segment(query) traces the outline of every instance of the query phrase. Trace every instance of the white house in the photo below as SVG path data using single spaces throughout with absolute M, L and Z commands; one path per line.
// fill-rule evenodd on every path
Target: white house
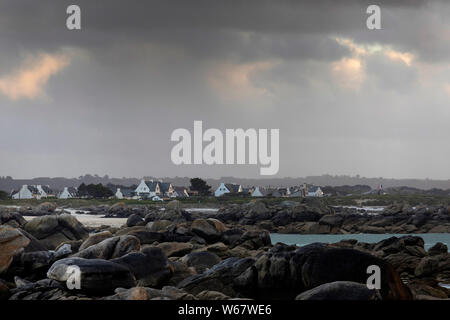
M 281 195 L 277 189 L 271 188 L 256 187 L 253 191 L 251 195 L 253 197 L 262 197 L 277 196 L 277 197 L 281 196 Z
M 120 188 L 117 188 L 117 190 L 115 194 L 115 197 L 118 199 L 123 199 L 124 197 L 122 193 Z
M 64 189 L 58 196 L 59 199 L 66 199 L 73 198 L 77 196 L 77 191 L 76 189 L 71 187 L 72 188 L 64 187 Z
M 307 196 L 310 197 L 323 197 L 324 194 L 323 193 L 320 187 L 310 187 L 308 190 Z
M 41 198 L 44 198 L 48 197 L 48 194 L 46 193 L 41 185 L 37 185 L 36 187 L 38 192 L 39 193 Z
M 65 199 L 72 198 L 72 196 L 69 192 L 68 189 L 68 187 L 64 187 L 64 189 L 58 196 L 59 199 Z
M 135 189 L 135 193 L 138 197 L 143 198 L 151 198 L 157 195 L 160 196 L 170 196 L 173 192 L 174 191 L 173 187 L 171 183 L 167 183 L 160 181 L 152 181 L 154 180 L 149 181 L 141 180 L 141 181 L 137 188 Z
M 144 197 L 147 198 L 152 197 L 156 195 L 156 183 L 152 181 L 149 181 L 141 180 L 140 184 L 138 186 L 135 190 L 136 195 L 139 197 L 144 198 Z
M 19 191 L 13 191 L 12 198 L 15 199 L 33 199 L 33 192 L 30 190 L 32 189 L 27 186 L 29 185 L 23 185 Z
M 53 192 L 48 186 L 34 185 L 36 186 L 23 185 L 20 190 L 13 191 L 10 196 L 14 199 L 33 199 L 33 198 L 37 199 L 46 198 L 49 196 L 54 196 Z
M 233 193 L 237 194 L 241 188 L 241 186 L 236 184 L 231 184 L 221 183 L 214 193 L 215 197 L 219 197 L 227 193 Z
M 259 188 L 261 187 L 255 187 L 255 188 L 251 195 L 253 197 L 262 197 L 264 196 L 263 191 Z

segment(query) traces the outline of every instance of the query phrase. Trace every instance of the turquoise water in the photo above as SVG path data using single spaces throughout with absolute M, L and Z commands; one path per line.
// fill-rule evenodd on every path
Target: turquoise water
M 399 237 L 407 235 L 405 234 L 343 234 L 331 235 L 309 234 L 281 234 L 273 233 L 271 236 L 272 245 L 278 242 L 284 243 L 289 245 L 294 244 L 301 246 L 316 242 L 329 243 L 334 243 L 346 239 L 355 239 L 359 242 L 374 243 L 394 236 Z M 428 234 L 407 234 L 418 236 L 424 239 L 425 245 L 425 249 L 427 250 L 437 242 L 441 242 L 445 244 L 449 247 L 450 241 L 450 233 L 430 233 Z

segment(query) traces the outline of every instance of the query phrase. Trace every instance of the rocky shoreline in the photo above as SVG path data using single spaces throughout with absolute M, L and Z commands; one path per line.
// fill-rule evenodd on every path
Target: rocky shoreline
M 138 209 L 120 204 L 105 209 L 109 216 L 127 217 L 127 223 L 119 228 L 105 226 L 93 228 L 84 226 L 72 215 L 57 212 L 53 206 L 33 208 L 37 217 L 28 222 L 23 218 L 21 210 L 7 209 L 0 210 L 0 299 L 21 300 L 151 300 L 168 300 L 274 299 L 323 300 L 331 299 L 372 300 L 449 299 L 450 291 L 438 284 L 450 284 L 450 256 L 446 244 L 438 243 L 426 252 L 422 238 L 415 236 L 394 237 L 372 244 L 348 240 L 332 244 L 316 243 L 301 247 L 270 243 L 270 232 L 302 230 L 306 233 L 349 233 L 371 227 L 390 232 L 394 230 L 411 230 L 406 233 L 435 230 L 449 232 L 449 211 L 445 208 L 411 208 L 404 204 L 388 207 L 378 216 L 365 215 L 358 212 L 341 212 L 331 207 L 286 201 L 276 205 L 268 205 L 261 201 L 255 201 L 242 205 L 231 205 L 213 214 L 186 212 L 178 201 L 172 201 L 162 210 L 143 207 Z M 367 268 L 370 264 L 380 266 L 382 283 L 380 291 L 367 289 Z M 72 267 L 81 271 L 80 289 L 70 290 L 66 285 Z
M 366 233 L 373 234 L 450 233 L 450 207 L 442 206 L 428 206 L 424 205 L 413 207 L 405 203 L 395 203 L 386 207 L 382 211 L 374 213 L 361 208 L 327 206 L 318 201 L 307 202 L 283 201 L 278 204 L 268 204 L 264 201 L 256 200 L 243 204 L 232 204 L 224 206 L 213 212 L 201 212 L 183 211 L 187 219 L 204 218 L 214 218 L 224 223 L 239 226 L 255 226 L 273 233 L 296 234 L 349 234 Z M 86 213 L 103 216 L 107 218 L 130 218 L 132 225 L 146 225 L 154 219 L 165 220 L 170 220 L 164 207 L 156 206 L 128 206 L 123 203 L 117 203 L 111 206 L 106 205 L 82 208 L 78 209 L 77 213 L 84 214 Z M 19 208 L 15 211 L 24 216 L 41 216 L 51 214 L 61 214 L 67 212 L 63 209 L 57 210 L 55 205 L 50 203 L 44 203 L 36 207 Z
M 394 204 L 385 208 L 382 212 L 375 214 L 367 212 L 363 209 L 325 206 L 318 204 L 312 204 L 289 201 L 284 201 L 277 205 L 267 205 L 262 201 L 256 201 L 241 205 L 233 205 L 221 209 L 215 217 L 225 223 L 240 225 L 254 225 L 273 233 L 320 234 L 345 234 L 368 233 L 374 234 L 393 233 L 405 234 L 414 233 L 450 233 L 450 208 L 439 206 L 428 207 L 424 206 L 412 207 L 407 204 Z

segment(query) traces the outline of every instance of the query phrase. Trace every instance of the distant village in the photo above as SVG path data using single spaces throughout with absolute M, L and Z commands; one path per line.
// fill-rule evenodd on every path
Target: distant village
M 161 201 L 176 198 L 181 199 L 200 195 L 197 191 L 181 186 L 175 186 L 169 182 L 150 180 L 141 180 L 140 184 L 131 187 L 108 185 L 104 187 L 110 189 L 109 198 L 136 200 L 145 200 L 150 199 L 154 201 Z M 276 187 L 276 188 L 257 186 L 246 187 L 242 185 L 222 182 L 212 193 L 215 197 L 241 196 L 243 197 L 322 197 L 325 195 L 321 187 L 309 185 L 305 183 L 299 186 L 283 187 Z M 35 199 L 56 198 L 60 199 L 81 198 L 90 198 L 79 191 L 79 188 L 70 187 L 66 187 L 61 191 L 52 190 L 49 186 L 37 185 L 24 185 L 18 190 L 13 190 L 10 194 L 11 199 Z

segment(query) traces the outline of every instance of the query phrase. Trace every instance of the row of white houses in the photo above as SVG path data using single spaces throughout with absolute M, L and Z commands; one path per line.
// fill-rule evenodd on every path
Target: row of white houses
M 258 187 L 260 186 L 245 188 L 242 185 L 229 183 L 221 183 L 214 193 L 215 197 L 219 197 L 226 194 L 231 195 L 250 195 L 253 197 L 266 197 L 270 196 L 275 197 L 323 197 L 324 194 L 320 187 L 316 186 L 308 186 L 304 184 L 298 187 L 299 186 L 285 188 L 281 187 L 282 188 Z
M 18 190 L 13 190 L 11 193 L 11 199 L 41 199 L 45 198 L 54 197 L 61 199 L 65 199 L 72 198 L 76 197 L 76 193 L 77 193 L 75 188 L 71 188 L 65 187 L 62 192 L 56 192 L 52 190 L 49 186 L 35 185 L 24 185 Z
M 136 189 L 125 187 L 118 187 L 112 190 L 116 199 L 149 199 L 160 200 L 163 198 L 185 198 L 189 197 L 188 190 L 184 187 L 173 186 L 171 183 L 151 180 L 149 181 L 142 180 Z M 24 185 L 18 190 L 13 190 L 11 193 L 11 199 L 34 199 L 53 198 L 66 199 L 79 197 L 77 189 L 72 187 L 66 187 L 60 192 L 52 191 L 49 186 L 35 185 Z
M 214 193 L 215 198 L 225 195 L 242 195 L 256 197 L 322 197 L 324 194 L 320 187 L 306 185 L 284 188 L 268 188 L 259 186 L 246 188 L 239 184 L 225 183 L 222 182 Z M 117 187 L 113 192 L 116 199 L 151 199 L 156 201 L 165 198 L 188 198 L 190 195 L 187 188 L 174 186 L 170 182 L 156 181 L 152 180 L 148 181 L 142 180 L 135 189 L 127 187 Z M 11 199 L 39 199 L 53 197 L 64 199 L 74 198 L 78 197 L 77 189 L 72 187 L 66 187 L 60 192 L 55 192 L 47 186 L 37 185 L 23 185 L 20 189 L 11 192 Z
M 142 180 L 134 191 L 132 197 L 136 199 L 149 199 L 158 200 L 162 198 L 188 198 L 189 194 L 187 188 L 174 186 L 170 182 L 156 181 L 152 180 L 148 181 Z M 116 193 L 116 197 L 120 199 L 120 193 L 123 193 L 119 188 Z

